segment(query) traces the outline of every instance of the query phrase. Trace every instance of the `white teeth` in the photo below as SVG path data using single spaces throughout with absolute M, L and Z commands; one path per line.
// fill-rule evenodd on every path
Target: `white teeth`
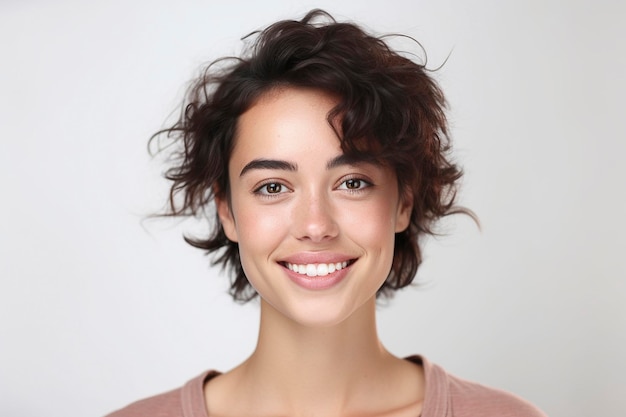
M 302 275 L 306 275 L 310 277 L 321 276 L 325 276 L 333 273 L 347 267 L 348 263 L 349 262 L 345 261 L 341 262 L 327 264 L 323 263 L 317 264 L 296 264 L 286 263 L 286 267 L 292 271 Z

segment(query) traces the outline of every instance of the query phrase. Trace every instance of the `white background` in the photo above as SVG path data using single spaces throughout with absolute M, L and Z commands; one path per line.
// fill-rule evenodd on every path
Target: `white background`
M 208 265 L 208 259 L 182 241 L 181 233 L 197 228 L 193 223 L 141 220 L 162 207 L 168 184 L 159 178 L 164 165 L 146 154 L 147 139 L 176 110 L 186 84 L 203 62 L 238 51 L 240 37 L 281 18 L 298 18 L 313 7 L 326 8 L 339 18 L 356 20 L 380 33 L 401 32 L 414 36 L 425 46 L 432 69 L 451 56 L 437 76 L 448 96 L 457 159 L 466 170 L 461 202 L 477 212 L 483 223 L 482 233 L 466 217 L 455 217 L 442 226 L 450 235 L 428 241 L 425 264 L 418 274 L 423 288 L 406 290 L 380 309 L 381 338 L 398 355 L 421 353 L 460 376 L 510 390 L 534 402 L 552 416 L 622 416 L 626 414 L 626 353 L 625 177 L 626 130 L 624 126 L 626 12 L 618 1 L 367 1 L 222 2 L 200 1 L 4 1 L 0 5 L 0 416 L 100 416 L 137 399 L 179 386 L 208 367 L 225 370 L 243 360 L 254 347 L 258 305 L 237 306 L 226 296 L 226 278 Z

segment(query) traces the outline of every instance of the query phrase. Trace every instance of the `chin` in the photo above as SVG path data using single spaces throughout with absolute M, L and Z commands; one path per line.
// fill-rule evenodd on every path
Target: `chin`
M 296 324 L 304 327 L 313 328 L 328 328 L 339 326 L 360 316 L 369 308 L 375 309 L 375 293 L 369 298 L 364 298 L 361 303 L 353 299 L 347 300 L 342 300 L 341 297 L 334 297 L 327 294 L 326 297 L 317 297 L 306 299 L 295 300 L 292 304 L 287 306 L 273 307 L 277 312 Z

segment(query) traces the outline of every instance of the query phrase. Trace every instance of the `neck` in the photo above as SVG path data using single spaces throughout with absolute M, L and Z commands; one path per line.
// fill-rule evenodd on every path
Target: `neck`
M 206 401 L 210 416 L 239 415 L 278 416 L 361 416 L 365 415 L 412 416 L 420 414 L 424 388 L 424 378 L 421 368 L 393 356 L 383 348 L 377 336 L 375 316 L 375 299 L 371 298 L 341 323 L 325 327 L 302 324 L 285 316 L 263 301 L 261 303 L 261 324 L 258 344 L 253 354 L 243 363 L 229 372 L 212 380 L 205 388 Z
M 303 326 L 287 318 L 262 301 L 260 333 L 257 348 L 250 358 L 243 364 L 242 370 L 251 381 L 256 381 L 257 387 L 262 387 L 264 399 L 273 398 L 281 403 L 288 399 L 287 407 L 293 410 L 319 410 L 320 415 L 336 415 L 366 400 L 359 394 L 371 391 L 372 386 L 382 383 L 380 377 L 398 361 L 383 348 L 377 336 L 375 314 L 375 299 L 372 298 L 344 321 L 331 327 L 311 327 Z

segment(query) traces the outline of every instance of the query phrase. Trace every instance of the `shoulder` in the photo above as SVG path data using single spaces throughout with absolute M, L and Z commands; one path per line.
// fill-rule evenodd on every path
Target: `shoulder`
M 147 416 L 154 417 L 206 417 L 206 410 L 203 391 L 204 383 L 206 380 L 218 374 L 216 371 L 207 371 L 187 382 L 184 386 L 164 393 L 140 400 L 133 403 L 104 417 L 143 417 Z
M 464 380 L 448 374 L 448 382 L 450 390 L 450 401 L 454 416 L 473 416 L 480 415 L 486 417 L 490 416 L 499 417 L 546 417 L 545 414 L 529 402 L 522 398 L 514 394 L 501 390 L 489 387 L 473 382 Z
M 142 416 L 165 417 L 175 417 L 182 416 L 181 399 L 181 388 L 161 394 L 137 401 L 104 417 L 138 417 Z
M 426 383 L 423 417 L 427 417 L 443 415 L 451 417 L 546 417 L 546 414 L 529 402 L 514 394 L 460 378 L 448 373 L 442 368 L 421 357 L 413 357 L 409 359 L 421 363 L 424 368 Z

